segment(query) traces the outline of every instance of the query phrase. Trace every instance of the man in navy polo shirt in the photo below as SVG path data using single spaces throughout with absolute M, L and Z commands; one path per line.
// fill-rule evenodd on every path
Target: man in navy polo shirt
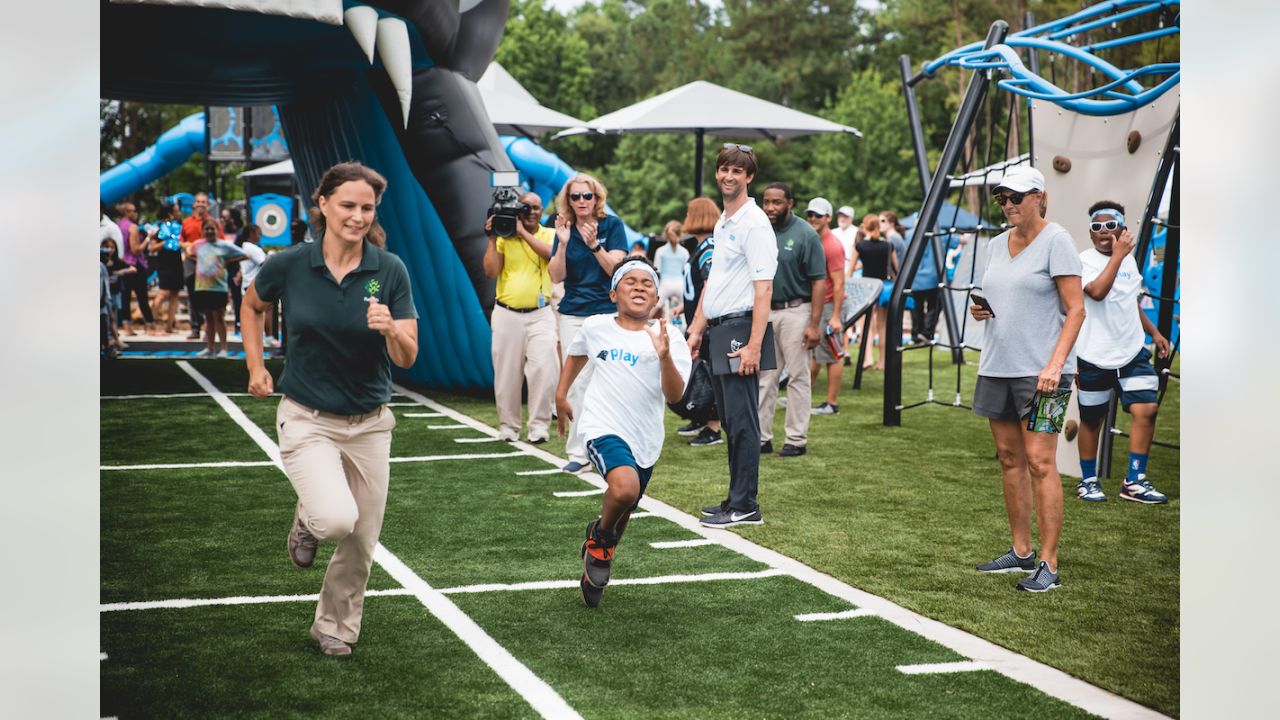
M 737 373 L 713 375 L 713 392 L 727 440 L 730 478 L 728 498 L 719 504 L 702 508 L 704 526 L 724 528 L 740 525 L 764 523 L 757 499 L 760 447 L 760 419 L 758 414 L 759 372 L 763 343 L 769 319 L 773 280 L 777 267 L 776 237 L 767 215 L 746 192 L 757 171 L 756 156 L 749 146 L 730 143 L 723 146 L 717 158 L 716 180 L 723 197 L 723 212 L 714 229 L 715 247 L 711 269 L 687 341 L 695 357 L 701 348 L 710 353 L 710 342 L 703 338 L 708 329 L 726 322 L 750 319 L 750 331 L 746 344 L 728 354 L 737 361 Z

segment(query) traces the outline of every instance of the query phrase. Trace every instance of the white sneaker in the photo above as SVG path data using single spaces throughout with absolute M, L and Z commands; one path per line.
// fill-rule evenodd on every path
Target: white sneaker
M 225 359 L 229 359 L 231 356 L 227 350 L 224 349 L 219 351 L 216 355 L 217 358 Z
M 213 352 L 207 348 L 205 348 L 196 353 L 194 357 L 197 358 L 210 358 L 214 356 Z

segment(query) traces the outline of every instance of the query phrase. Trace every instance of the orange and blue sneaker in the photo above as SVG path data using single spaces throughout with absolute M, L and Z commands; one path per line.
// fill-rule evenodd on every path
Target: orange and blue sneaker
M 584 579 L 596 588 L 603 588 L 609 583 L 612 561 L 616 547 L 616 538 L 611 542 L 605 537 L 599 528 L 600 517 L 589 523 L 586 530 L 586 539 L 583 544 L 581 551 L 584 567 Z

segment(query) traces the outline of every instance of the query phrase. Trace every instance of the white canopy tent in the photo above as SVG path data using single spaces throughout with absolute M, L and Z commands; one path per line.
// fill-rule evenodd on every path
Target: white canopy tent
M 584 126 L 584 121 L 545 107 L 504 69 L 499 63 L 493 61 L 477 83 L 486 111 L 498 132 L 502 134 L 519 135 L 533 139 L 551 130 Z
M 587 132 L 606 134 L 637 133 L 679 133 L 693 131 L 696 135 L 695 193 L 701 196 L 704 147 L 704 135 L 709 134 L 738 138 L 785 139 L 820 133 L 840 132 L 862 137 L 860 130 L 704 81 L 696 81 L 589 121 L 580 128 L 574 128 L 557 134 L 555 138 Z

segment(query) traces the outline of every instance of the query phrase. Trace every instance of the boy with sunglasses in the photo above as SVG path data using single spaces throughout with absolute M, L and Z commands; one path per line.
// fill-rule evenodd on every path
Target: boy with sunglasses
M 1120 491 L 1120 498 L 1146 504 L 1165 504 L 1168 498 L 1154 488 L 1145 473 L 1156 420 L 1158 381 L 1150 352 L 1144 345 L 1144 332 L 1152 336 L 1160 358 L 1168 357 L 1170 345 L 1139 307 L 1143 277 L 1132 254 L 1136 243 L 1125 226 L 1124 209 L 1119 203 L 1103 200 L 1090 206 L 1090 238 L 1094 247 L 1081 253 L 1086 315 L 1077 343 L 1079 402 L 1082 421 L 1079 436 L 1082 477 L 1077 489 L 1079 499 L 1089 502 L 1106 501 L 1096 473 L 1099 434 L 1113 391 L 1118 388 L 1122 407 L 1132 415 L 1128 469 Z

